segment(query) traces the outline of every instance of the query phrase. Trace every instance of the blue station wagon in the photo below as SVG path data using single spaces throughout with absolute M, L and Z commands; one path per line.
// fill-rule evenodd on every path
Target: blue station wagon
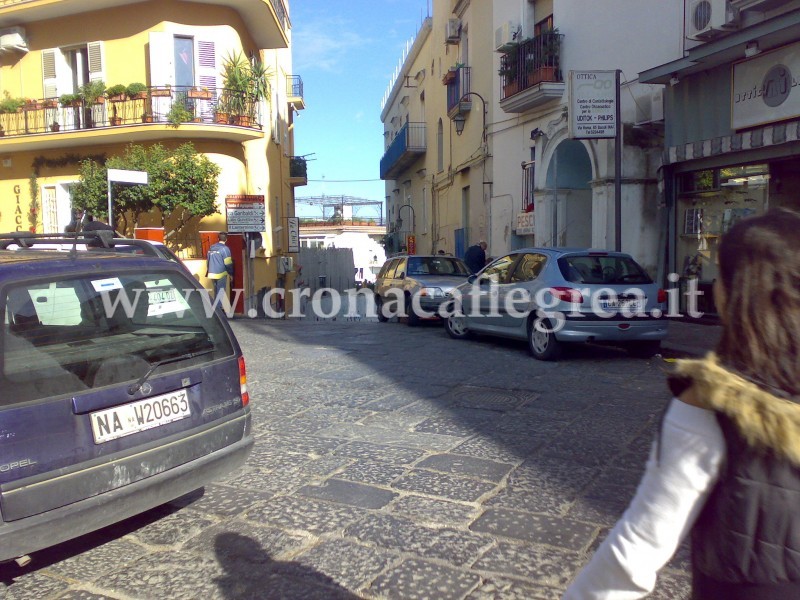
M 74 236 L 75 251 L 37 249 L 37 244 L 62 243 L 70 239 L 28 234 L 0 234 L 0 309 L 4 318 L 0 336 L 0 561 L 28 562 L 28 554 L 119 521 L 186 494 L 242 465 L 252 446 L 251 419 L 243 354 L 221 311 L 213 306 L 209 294 L 176 263 L 159 257 L 143 242 L 143 251 L 154 256 L 114 252 L 115 243 L 133 244 L 137 241 L 102 239 L 101 247 L 86 248 L 93 235 Z

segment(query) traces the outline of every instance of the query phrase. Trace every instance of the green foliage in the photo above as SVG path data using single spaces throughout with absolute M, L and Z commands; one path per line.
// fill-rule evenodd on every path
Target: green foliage
M 216 212 L 216 200 L 220 167 L 203 155 L 198 154 L 191 143 L 186 143 L 171 151 L 160 144 L 147 147 L 135 144 L 129 145 L 121 156 L 110 157 L 102 166 L 90 159 L 81 163 L 80 178 L 73 190 L 73 209 L 84 209 L 101 218 L 107 216 L 107 168 L 141 171 L 148 172 L 148 184 L 133 186 L 113 186 L 114 210 L 115 216 L 124 219 L 123 215 L 130 214 L 137 223 L 140 215 L 156 208 L 161 209 L 163 226 L 173 214 L 176 220 L 175 230 L 180 231 L 192 218 L 206 216 Z
M 0 101 L 0 113 L 15 113 L 24 106 L 25 102 L 24 98 L 12 98 L 7 90 L 3 92 L 3 97 Z
M 79 89 L 79 95 L 85 102 L 88 105 L 97 103 L 98 99 L 103 96 L 104 96 L 106 89 L 105 83 L 101 80 L 96 80 L 94 81 L 90 81 L 82 85 Z
M 82 100 L 82 96 L 80 94 L 69 93 L 59 96 L 59 102 L 62 106 L 66 107 L 72 105 L 75 101 Z
M 260 61 L 256 60 L 251 63 L 242 52 L 236 52 L 228 55 L 223 62 L 224 89 L 222 102 L 229 112 L 236 115 L 245 115 L 254 116 L 254 108 L 257 102 L 270 99 L 270 86 L 269 81 L 273 74 L 271 69 L 267 67 Z
M 139 82 L 135 82 L 128 85 L 126 89 L 126 93 L 131 100 L 140 93 L 147 91 L 148 87 L 144 84 Z
M 176 101 L 172 105 L 166 116 L 166 118 L 170 125 L 169 126 L 177 129 L 180 125 L 180 124 L 192 121 L 195 115 L 180 101 Z
M 122 84 L 117 84 L 107 88 L 106 93 L 109 97 L 114 96 L 122 95 L 127 93 L 127 87 Z

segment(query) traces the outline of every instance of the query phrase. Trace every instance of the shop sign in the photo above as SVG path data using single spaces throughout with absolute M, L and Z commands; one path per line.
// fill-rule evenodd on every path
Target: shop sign
M 287 219 L 288 241 L 288 252 L 291 253 L 300 252 L 299 224 L 299 217 L 290 217 Z
M 226 207 L 227 231 L 231 233 L 261 232 L 266 230 L 266 218 L 265 197 L 262 195 L 233 195 L 226 197 Z
M 415 235 L 407 235 L 406 242 L 407 253 L 410 255 L 416 254 L 416 239 Z
M 731 125 L 735 130 L 797 117 L 800 113 L 800 89 L 797 84 L 800 79 L 800 44 L 793 44 L 735 64 L 733 70 Z
M 534 234 L 535 223 L 534 212 L 523 212 L 517 214 L 515 226 L 514 230 L 517 235 L 530 235 Z
M 577 139 L 615 138 L 617 133 L 616 112 L 617 101 L 616 78 L 616 71 L 570 71 L 568 92 L 569 98 L 569 137 Z

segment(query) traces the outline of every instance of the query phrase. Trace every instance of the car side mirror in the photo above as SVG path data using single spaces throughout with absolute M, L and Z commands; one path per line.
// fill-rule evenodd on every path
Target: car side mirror
M 478 277 L 474 274 L 472 274 L 468 276 L 467 281 L 468 283 L 473 284 L 477 278 Z

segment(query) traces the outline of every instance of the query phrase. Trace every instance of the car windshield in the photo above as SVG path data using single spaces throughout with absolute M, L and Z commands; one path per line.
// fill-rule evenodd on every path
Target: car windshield
M 157 369 L 153 376 L 234 354 L 232 344 L 206 293 L 198 289 L 179 273 L 150 273 L 140 272 L 99 277 L 54 278 L 5 289 L 0 298 L 4 321 L 0 336 L 3 351 L 0 369 L 0 405 L 22 402 L 63 394 L 71 394 L 139 379 L 153 365 L 162 361 L 170 361 Z
M 460 259 L 454 257 L 440 256 L 434 256 L 432 257 L 409 257 L 408 262 L 408 270 L 407 274 L 410 276 L 419 275 L 428 275 L 461 276 L 466 277 L 471 273 L 466 266 Z
M 608 285 L 613 284 L 649 284 L 653 282 L 647 274 L 630 256 L 618 256 L 587 254 L 563 257 L 558 260 L 558 265 L 563 276 L 567 281 L 575 283 Z

